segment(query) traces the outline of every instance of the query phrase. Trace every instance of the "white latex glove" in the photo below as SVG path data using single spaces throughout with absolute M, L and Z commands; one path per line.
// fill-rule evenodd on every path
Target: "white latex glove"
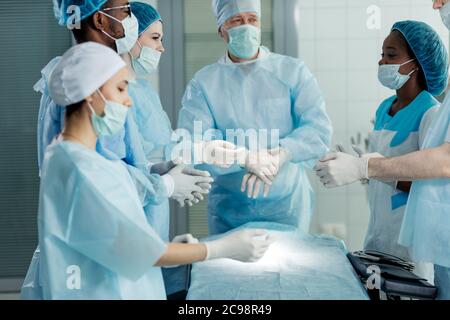
M 270 185 L 269 185 L 265 183 L 257 176 L 251 173 L 245 175 L 242 181 L 241 190 L 242 193 L 247 192 L 248 199 L 249 198 L 257 199 L 259 197 L 261 189 L 262 188 L 264 189 L 263 196 L 265 198 L 267 198 L 270 192 Z
M 182 235 L 175 237 L 172 241 L 172 243 L 189 244 L 198 244 L 199 242 L 200 241 L 196 238 L 191 235 L 193 234 L 184 234 L 186 235 Z
M 368 164 L 370 159 L 382 156 L 379 154 L 367 154 L 359 158 L 349 154 L 341 152 L 330 153 L 316 165 L 314 169 L 317 175 L 326 188 L 334 188 L 350 184 L 365 179 L 369 180 L 368 173 Z
M 255 151 L 247 151 L 245 166 L 250 173 L 252 173 L 262 180 L 266 185 L 271 185 L 279 171 L 279 158 L 271 154 L 269 150 L 262 150 L 257 152 Z
M 210 177 L 210 176 L 209 172 L 205 171 L 198 170 L 190 167 L 186 167 L 183 173 L 194 176 L 206 177 Z M 188 207 L 192 207 L 197 204 L 204 200 L 204 198 L 203 194 L 198 192 L 194 192 L 193 194 L 194 198 L 192 201 L 185 201 L 185 203 Z M 201 188 L 202 188 L 205 193 L 209 193 L 211 189 L 212 188 L 211 183 L 198 183 L 197 185 Z
M 289 151 L 281 147 L 269 151 L 270 154 L 275 157 L 278 168 L 280 170 L 286 163 L 291 161 L 292 157 Z
M 195 143 L 194 148 L 195 158 L 202 163 L 204 163 L 217 166 L 221 168 L 230 168 L 233 164 L 237 163 L 239 158 L 243 157 L 243 154 L 245 154 L 245 149 L 239 148 L 235 145 L 231 143 L 224 141 L 216 140 L 207 142 Z
M 173 178 L 174 182 L 174 190 L 173 194 L 171 198 L 175 200 L 179 203 L 181 207 L 185 207 L 186 201 L 194 201 L 195 199 L 194 193 L 204 194 L 208 194 L 210 190 L 206 190 L 199 186 L 202 184 L 210 184 L 214 181 L 211 177 L 209 173 L 205 172 L 200 176 L 192 175 L 188 173 L 193 172 L 184 165 L 178 165 L 168 173 Z
M 262 258 L 273 241 L 265 230 L 242 230 L 230 234 L 218 240 L 207 242 L 205 244 L 207 248 L 207 256 L 206 260 L 220 259 L 225 258 L 231 259 L 243 262 L 256 262 Z

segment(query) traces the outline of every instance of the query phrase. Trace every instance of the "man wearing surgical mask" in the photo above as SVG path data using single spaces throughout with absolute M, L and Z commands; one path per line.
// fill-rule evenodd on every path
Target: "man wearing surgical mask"
M 409 248 L 414 261 L 430 262 L 435 264 L 435 283 L 438 288 L 438 299 L 450 300 L 450 97 L 447 96 L 440 109 L 434 117 L 426 134 L 423 145 L 423 150 L 400 157 L 388 158 L 355 157 L 344 153 L 332 153 L 326 156 L 316 167 L 317 172 L 325 186 L 331 188 L 350 184 L 363 179 L 374 179 L 382 181 L 413 181 L 412 187 L 405 213 L 399 240 L 399 244 Z M 433 8 L 440 11 L 441 18 L 446 27 L 450 30 L 450 0 L 434 0 Z
M 305 169 L 324 155 L 328 150 L 332 132 L 331 124 L 325 109 L 325 103 L 317 82 L 303 61 L 273 53 L 261 44 L 261 0 L 213 0 L 212 4 L 220 37 L 224 40 L 228 52 L 216 63 L 205 67 L 197 73 L 187 87 L 182 103 L 178 127 L 192 133 L 206 132 L 215 134 L 205 138 L 223 140 L 236 143 L 247 150 L 239 165 L 223 170 L 206 167 L 216 178 L 208 200 L 209 221 L 210 233 L 215 234 L 227 231 L 252 221 L 267 221 L 296 226 L 308 233 L 312 204 L 312 191 Z M 249 130 L 259 135 L 259 141 L 245 134 Z M 273 132 L 279 133 L 279 139 L 273 136 Z

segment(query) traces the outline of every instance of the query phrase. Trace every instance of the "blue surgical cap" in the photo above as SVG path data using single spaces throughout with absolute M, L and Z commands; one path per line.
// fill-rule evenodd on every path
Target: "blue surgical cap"
M 108 0 L 53 0 L 55 16 L 58 21 L 59 25 L 66 26 L 70 19 L 76 18 L 72 21 L 74 22 L 78 21 L 78 17 L 76 15 L 78 11 L 74 8 L 76 7 L 71 8 L 71 6 L 76 6 L 79 10 L 80 15 L 79 17 L 81 21 L 87 18 L 92 15 L 96 12 L 100 10 L 102 7 Z
M 230 18 L 237 14 L 245 12 L 255 12 L 261 18 L 261 0 L 212 0 L 212 5 L 213 11 L 217 19 L 217 24 L 219 28 Z
M 146 31 L 151 25 L 157 21 L 161 21 L 162 20 L 159 12 L 152 6 L 146 3 L 138 2 L 130 2 L 132 12 L 138 20 L 139 24 L 139 35 Z
M 449 59 L 447 51 L 439 35 L 427 23 L 416 21 L 404 21 L 394 24 L 392 31 L 397 30 L 403 35 L 412 51 L 415 55 L 425 75 L 428 92 L 435 96 L 438 96 L 442 94 L 448 85 L 448 75 Z

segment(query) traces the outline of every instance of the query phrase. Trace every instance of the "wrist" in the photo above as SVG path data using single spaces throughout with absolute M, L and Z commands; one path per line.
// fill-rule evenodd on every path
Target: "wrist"
M 166 175 L 161 176 L 163 183 L 166 189 L 166 192 L 167 198 L 171 198 L 173 196 L 175 189 L 175 182 L 173 178 L 170 174 L 166 174 Z

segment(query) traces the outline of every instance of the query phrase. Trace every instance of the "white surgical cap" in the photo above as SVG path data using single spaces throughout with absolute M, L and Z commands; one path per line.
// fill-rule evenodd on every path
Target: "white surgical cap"
M 57 105 L 65 107 L 82 101 L 91 95 L 102 86 L 119 71 L 126 66 L 124 60 L 113 50 L 103 45 L 92 42 L 89 42 L 77 45 L 68 50 L 63 56 L 50 77 L 49 86 L 49 90 L 50 96 Z
M 212 7 L 215 15 L 217 19 L 217 24 L 219 28 L 230 18 L 239 13 L 248 12 L 255 12 L 261 18 L 261 0 L 212 0 Z

